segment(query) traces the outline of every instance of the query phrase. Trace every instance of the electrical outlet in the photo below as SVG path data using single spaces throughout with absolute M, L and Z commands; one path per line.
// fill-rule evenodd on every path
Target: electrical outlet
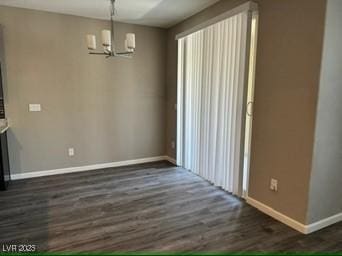
M 74 148 L 69 148 L 68 151 L 68 155 L 70 156 L 74 156 L 75 154 Z
M 275 192 L 278 191 L 278 180 L 272 178 L 270 182 L 270 190 L 275 191 Z
M 175 149 L 175 141 L 172 141 L 171 144 L 172 149 Z
M 40 112 L 41 110 L 41 105 L 39 104 L 29 104 L 29 111 L 32 112 Z

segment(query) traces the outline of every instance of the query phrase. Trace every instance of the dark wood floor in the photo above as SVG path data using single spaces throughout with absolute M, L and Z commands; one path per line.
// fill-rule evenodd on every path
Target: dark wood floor
M 13 182 L 9 191 L 0 193 L 0 244 L 36 244 L 40 251 L 164 251 L 284 251 L 342 251 L 342 223 L 333 226 L 307 236 L 301 234 L 274 220 L 248 205 L 244 202 L 213 186 L 204 180 L 181 168 L 174 167 L 165 162 L 151 164 L 38 178 Z

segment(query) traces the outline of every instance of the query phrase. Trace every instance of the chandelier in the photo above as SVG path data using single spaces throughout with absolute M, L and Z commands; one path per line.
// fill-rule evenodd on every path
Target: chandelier
M 89 54 L 96 55 L 103 55 L 107 58 L 112 57 L 130 57 L 134 54 L 135 48 L 135 33 L 127 33 L 125 43 L 125 52 L 116 52 L 114 41 L 115 37 L 114 36 L 114 18 L 116 10 L 115 7 L 115 0 L 110 0 L 111 5 L 110 8 L 110 12 L 111 30 L 102 30 L 102 40 L 103 52 L 96 52 L 96 36 L 91 34 L 87 34 L 87 43 Z

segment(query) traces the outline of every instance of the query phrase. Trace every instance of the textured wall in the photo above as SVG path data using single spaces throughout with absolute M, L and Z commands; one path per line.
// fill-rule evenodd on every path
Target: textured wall
M 123 46 L 125 32 L 136 32 L 137 49 L 134 59 L 108 59 L 98 56 L 91 56 L 87 54 L 85 35 L 93 32 L 100 40 L 100 30 L 110 27 L 108 22 L 72 16 L 14 8 L 0 7 L 0 23 L 4 27 L 5 50 L 8 74 L 8 84 L 6 90 L 6 107 L 7 115 L 11 122 L 9 137 L 10 160 L 12 173 L 18 173 L 86 165 L 164 155 L 165 151 L 165 85 L 166 31 L 161 29 L 118 23 L 117 28 L 119 46 Z M 42 112 L 28 112 L 28 103 L 42 103 Z M 68 147 L 74 147 L 76 152 L 75 157 L 69 157 L 67 153 Z
M 254 117 L 249 196 L 300 222 L 305 223 L 308 200 L 309 181 L 311 169 L 316 108 L 324 27 L 324 23 L 326 0 L 313 1 L 309 0 L 258 0 L 260 17 L 256 73 Z M 167 95 L 167 153 L 171 156 L 175 157 L 175 152 L 170 146 L 170 142 L 176 138 L 176 113 L 173 108 L 176 101 L 177 75 L 177 45 L 174 39 L 175 35 L 244 2 L 243 0 L 223 0 L 169 30 L 168 37 Z M 270 178 L 275 178 L 279 180 L 279 191 L 275 193 L 269 190 Z

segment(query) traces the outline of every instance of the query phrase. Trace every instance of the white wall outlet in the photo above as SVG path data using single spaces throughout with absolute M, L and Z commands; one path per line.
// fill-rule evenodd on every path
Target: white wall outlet
M 39 104 L 29 104 L 29 111 L 32 112 L 40 112 L 41 110 L 41 105 Z
M 172 149 L 175 149 L 175 141 L 172 141 L 171 144 Z
M 68 151 L 68 155 L 70 156 L 74 156 L 75 155 L 75 151 L 74 148 L 69 148 Z
M 270 182 L 270 190 L 274 191 L 278 191 L 278 180 L 272 178 Z

